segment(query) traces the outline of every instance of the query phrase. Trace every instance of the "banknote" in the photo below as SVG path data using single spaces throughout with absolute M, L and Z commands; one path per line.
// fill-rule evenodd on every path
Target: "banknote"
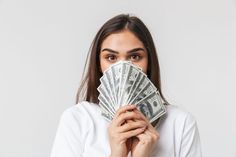
M 119 62 L 119 63 L 112 66 L 111 69 L 112 75 L 114 86 L 114 88 L 113 86 L 115 92 L 115 96 L 114 96 L 116 101 L 116 105 L 115 108 L 118 109 L 119 107 L 118 100 L 120 85 L 119 87 L 121 78 L 122 70 L 122 63 L 124 62 Z
M 131 65 L 130 66 L 130 67 L 127 73 L 126 79 L 125 79 L 123 84 L 121 88 L 121 92 L 122 90 L 120 97 L 120 105 L 127 105 L 127 101 L 125 100 L 127 100 L 133 86 L 135 81 L 136 81 L 138 76 L 140 75 L 138 74 L 141 74 L 139 69 L 136 68 Z
M 154 84 L 150 81 L 148 81 L 148 83 L 142 88 L 140 92 L 136 94 L 136 96 L 132 99 L 130 103 L 133 104 L 135 104 L 145 97 L 152 93 L 153 92 L 157 90 Z
M 136 105 L 139 110 L 148 118 L 151 123 L 161 116 L 166 113 L 166 111 L 164 103 L 165 103 L 156 87 L 142 70 L 141 68 L 133 64 L 129 61 L 121 61 L 112 65 L 106 70 L 104 71 L 103 75 L 100 79 L 100 84 L 97 89 L 99 93 L 98 100 L 101 107 L 102 112 L 101 113 L 106 119 L 110 121 L 113 119 L 116 112 L 121 106 L 131 104 Z
M 138 102 L 137 103 L 136 105 L 139 110 L 149 119 L 151 123 L 161 116 L 166 112 L 165 106 L 163 105 L 159 95 L 158 95 L 156 91 L 153 92 Z
M 99 93 L 103 93 L 103 92 L 108 94 L 108 93 L 110 94 L 111 93 L 113 94 L 109 95 L 109 98 L 111 102 L 113 105 L 114 107 L 116 103 L 116 101 L 113 95 L 114 95 L 113 84 L 113 80 L 112 82 L 111 76 L 109 72 L 107 72 L 104 76 L 100 78 L 100 80 L 101 84 L 98 88 Z M 103 88 L 102 89 L 102 90 L 99 89 Z
M 138 94 L 141 92 L 144 87 L 148 84 L 149 80 L 148 81 L 147 76 L 143 75 L 142 76 L 142 77 L 140 81 L 139 80 L 138 84 L 134 90 L 133 88 L 133 91 L 129 97 L 128 102 L 130 105 L 134 99 L 137 95 Z
M 111 115 L 115 115 L 116 110 L 115 109 L 110 103 L 109 105 L 109 102 L 104 98 L 103 94 L 100 94 L 98 97 L 99 101 L 99 105 L 101 106 L 111 113 Z
M 101 86 L 104 82 L 108 82 L 105 84 L 108 84 L 108 89 L 109 87 L 111 91 L 110 93 L 110 97 L 112 97 L 114 103 L 116 104 L 116 98 L 115 96 L 116 94 L 114 86 L 114 81 L 112 72 L 109 67 L 107 70 L 105 70 L 103 75 L 100 79 L 101 84 L 100 84 Z
M 113 117 L 108 111 L 106 111 L 102 110 L 101 114 L 104 118 L 105 117 L 106 120 L 111 121 L 112 121 Z
M 128 79 L 128 73 L 129 75 L 128 71 L 129 71 L 131 67 L 129 63 L 128 62 L 124 62 L 122 65 L 121 77 L 119 87 L 118 102 L 119 106 L 123 105 L 121 103 L 123 102 L 121 102 L 122 100 L 121 95 L 122 95 L 124 91 L 123 92 L 124 85 L 126 81 L 127 77 Z

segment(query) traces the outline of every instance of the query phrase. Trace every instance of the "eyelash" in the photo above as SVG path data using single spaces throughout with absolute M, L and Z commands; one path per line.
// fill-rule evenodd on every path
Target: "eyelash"
M 138 57 L 138 59 L 133 59 L 134 61 L 138 61 L 142 58 L 141 55 L 137 54 L 133 54 L 129 56 L 130 60 L 132 60 L 132 57 L 136 57 L 134 58 Z
M 138 61 L 142 59 L 142 56 L 138 54 L 133 54 L 129 56 L 128 55 L 129 60 L 134 61 Z M 115 55 L 110 54 L 108 55 L 104 58 L 110 62 L 115 62 L 117 60 L 117 56 Z M 138 57 L 138 59 L 133 59 L 134 56 L 134 58 Z M 111 59 L 112 58 L 114 59 Z
M 111 62 L 113 62 L 114 59 L 111 60 L 110 58 L 112 57 L 116 59 L 117 59 L 116 56 L 117 55 L 108 55 L 104 58 L 107 60 Z

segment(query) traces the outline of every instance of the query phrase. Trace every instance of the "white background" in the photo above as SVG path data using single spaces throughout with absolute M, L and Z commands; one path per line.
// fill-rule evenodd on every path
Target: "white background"
M 49 155 L 61 113 L 67 108 L 74 105 L 77 89 L 81 78 L 86 56 L 91 43 L 97 31 L 106 20 L 120 13 L 133 13 L 141 18 L 151 31 L 157 47 L 161 68 L 163 91 L 170 103 L 177 105 L 191 112 L 197 120 L 199 128 L 204 156 L 209 157 L 236 157 L 236 151 L 236 99 L 235 91 L 236 87 L 236 0 L 150 0 L 146 1 L 130 0 L 101 0 L 97 1 L 61 0 L 42 0 L 38 1 L 26 0 L 0 0 L 0 157 L 45 157 Z

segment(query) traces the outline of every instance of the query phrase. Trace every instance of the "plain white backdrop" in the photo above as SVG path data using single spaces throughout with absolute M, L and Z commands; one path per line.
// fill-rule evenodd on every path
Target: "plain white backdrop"
M 0 157 L 45 157 L 49 156 L 61 113 L 67 108 L 75 104 L 75 98 L 82 74 L 86 56 L 93 38 L 100 27 L 105 21 L 120 13 L 131 13 L 141 18 L 151 31 L 157 47 L 161 69 L 163 91 L 169 102 L 191 112 L 197 120 L 202 143 L 203 155 L 207 157 L 236 157 L 236 151 L 236 96 L 235 92 L 236 86 L 236 0 L 151 0 L 147 1 L 131 0 L 102 0 L 96 1 L 89 0 L 85 1 L 73 0 L 42 0 L 38 1 L 26 0 L 0 0 Z

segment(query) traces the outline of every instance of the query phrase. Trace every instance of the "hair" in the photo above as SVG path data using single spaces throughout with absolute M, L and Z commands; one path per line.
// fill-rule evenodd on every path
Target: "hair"
M 103 74 L 100 69 L 100 62 L 99 57 L 101 49 L 101 46 L 104 40 L 110 35 L 114 33 L 120 32 L 126 29 L 133 33 L 144 45 L 147 51 L 148 55 L 148 63 L 147 76 L 157 88 L 164 102 L 164 104 L 168 104 L 162 93 L 161 86 L 160 68 L 155 46 L 151 35 L 148 29 L 142 21 L 138 17 L 127 14 L 121 14 L 112 18 L 105 23 L 100 29 L 97 33 L 91 45 L 86 61 L 86 63 L 83 74 L 82 81 L 77 93 L 76 103 L 83 100 L 88 101 L 94 103 L 99 103 L 98 97 L 99 93 L 97 89 L 100 83 L 100 79 Z

